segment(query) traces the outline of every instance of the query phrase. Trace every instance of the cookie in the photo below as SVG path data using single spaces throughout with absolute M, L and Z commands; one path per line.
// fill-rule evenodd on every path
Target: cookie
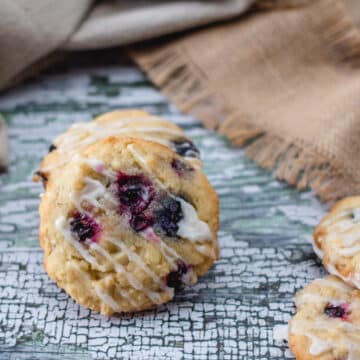
M 62 162 L 59 156 L 68 143 L 73 143 L 71 131 L 63 136 L 61 141 L 55 143 L 56 149 L 47 156 L 42 165 L 41 173 L 46 175 L 46 190 L 41 199 L 40 210 L 40 242 L 44 252 L 44 266 L 50 277 L 79 303 L 86 307 L 108 315 L 115 313 L 138 311 L 148 309 L 171 300 L 176 292 L 187 285 L 194 284 L 198 277 L 206 273 L 218 256 L 217 232 L 218 228 L 218 197 L 199 167 L 195 167 L 188 156 L 176 153 L 167 145 L 137 137 L 127 137 L 129 133 L 113 136 L 97 135 L 97 130 L 91 135 L 86 134 L 82 137 L 87 144 L 71 151 L 71 156 Z M 99 122 L 109 121 L 105 115 Z M 46 171 L 45 166 L 53 169 Z
M 346 284 L 341 280 L 331 275 L 323 279 L 318 279 L 314 281 L 296 295 L 295 300 L 297 312 L 295 316 L 289 321 L 289 345 L 297 360 L 355 360 L 360 359 L 360 291 L 354 289 Z
M 42 168 L 44 176 L 53 169 L 63 165 L 70 161 L 72 157 L 93 143 L 109 136 L 117 136 L 115 135 L 137 138 L 162 144 L 170 148 L 191 163 L 194 167 L 200 167 L 201 163 L 199 159 L 199 151 L 190 139 L 186 137 L 182 129 L 172 123 L 141 110 L 118 110 L 106 113 L 94 119 L 93 121 L 73 124 L 66 132 L 55 139 L 49 149 L 49 154 L 44 161 Z
M 314 234 L 314 249 L 320 258 L 321 257 L 324 265 L 330 273 L 337 276 L 350 285 L 360 289 L 360 197 L 349 197 L 337 203 L 330 212 L 320 223 L 316 228 Z

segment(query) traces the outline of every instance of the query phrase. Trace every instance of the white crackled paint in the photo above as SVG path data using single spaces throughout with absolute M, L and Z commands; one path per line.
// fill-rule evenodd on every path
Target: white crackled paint
M 242 150 L 231 148 L 223 138 L 201 127 L 191 116 L 180 114 L 161 93 L 146 83 L 143 75 L 133 67 L 103 65 L 90 68 L 82 64 L 76 70 L 71 62 L 71 70 L 45 76 L 39 81 L 22 86 L 1 95 L 0 108 L 11 121 L 10 132 L 11 164 L 10 175 L 0 176 L 0 324 L 0 359 L 33 357 L 35 352 L 43 360 L 55 357 L 77 359 L 107 359 L 116 358 L 133 359 L 191 360 L 270 359 L 275 360 L 294 359 L 285 344 L 273 344 L 272 331 L 275 324 L 285 324 L 293 313 L 293 294 L 313 279 L 323 274 L 311 254 L 306 238 L 312 234 L 312 223 L 307 210 L 315 209 L 311 216 L 319 219 L 325 212 L 311 192 L 302 194 L 273 178 L 245 157 Z M 91 120 L 96 114 L 123 107 L 140 107 L 172 120 L 187 129 L 187 135 L 195 140 L 202 153 L 206 173 L 220 195 L 222 230 L 220 234 L 221 258 L 208 274 L 193 287 L 186 290 L 172 302 L 155 310 L 132 316 L 105 318 L 76 304 L 49 279 L 42 266 L 43 257 L 38 244 L 38 196 L 42 190 L 40 185 L 31 183 L 32 175 L 53 139 L 75 122 Z M 241 191 L 243 185 L 258 186 L 259 191 L 248 193 Z M 98 87 L 91 77 L 106 77 L 106 83 Z M 108 97 L 106 90 L 120 89 L 119 95 Z

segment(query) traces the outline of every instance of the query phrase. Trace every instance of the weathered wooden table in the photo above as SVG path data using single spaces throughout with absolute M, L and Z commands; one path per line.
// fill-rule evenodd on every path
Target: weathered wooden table
M 83 56 L 76 56 L 65 64 L 32 81 L 18 87 L 0 96 L 0 109 L 9 124 L 11 165 L 8 173 L 0 177 L 0 359 L 206 359 L 283 359 L 292 358 L 286 344 L 275 342 L 272 335 L 274 324 L 284 324 L 294 311 L 292 300 L 294 293 L 314 278 L 323 275 L 323 271 L 313 252 L 309 243 L 313 227 L 325 212 L 311 192 L 298 193 L 295 189 L 277 181 L 269 172 L 259 169 L 257 165 L 246 158 L 241 150 L 231 148 L 227 141 L 213 132 L 204 129 L 196 119 L 179 113 L 159 91 L 154 88 L 134 65 L 127 63 L 120 65 L 111 64 L 111 53 L 93 57 L 91 67 Z M 221 248 L 221 258 L 206 276 L 194 287 L 185 289 L 174 301 L 155 310 L 137 314 L 108 318 L 87 310 L 76 304 L 48 278 L 42 267 L 42 255 L 37 238 L 39 194 L 42 190 L 39 184 L 32 183 L 32 176 L 53 138 L 74 122 L 88 120 L 101 112 L 128 107 L 141 108 L 170 119 L 184 128 L 201 150 L 206 172 L 219 194 L 221 202 L 221 229 L 219 233 Z

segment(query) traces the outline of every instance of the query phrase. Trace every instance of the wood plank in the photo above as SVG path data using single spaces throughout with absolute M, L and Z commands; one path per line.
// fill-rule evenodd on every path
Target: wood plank
M 285 323 L 294 311 L 292 300 L 294 293 L 323 272 L 308 242 L 314 226 L 324 213 L 324 209 L 309 191 L 301 193 L 274 179 L 270 173 L 262 170 L 245 157 L 241 150 L 231 148 L 225 139 L 201 126 L 194 118 L 179 113 L 144 77 L 132 64 L 114 65 L 107 57 L 96 60 L 95 65 L 89 66 L 79 57 L 31 82 L 3 94 L 0 98 L 0 110 L 9 122 L 10 150 L 10 171 L 0 177 L 0 294 L 0 359 L 82 359 L 92 357 L 98 359 L 120 358 L 129 359 L 292 359 L 286 344 L 273 343 L 272 332 L 274 325 Z M 153 311 L 107 319 L 76 304 L 48 278 L 42 267 L 42 255 L 37 241 L 38 207 L 41 185 L 30 182 L 33 174 L 54 137 L 76 121 L 85 121 L 102 112 L 126 107 L 139 107 L 165 117 L 184 127 L 201 150 L 206 172 L 219 194 L 221 202 L 221 229 L 220 234 L 221 258 L 206 276 L 194 287 L 185 289 L 174 301 Z

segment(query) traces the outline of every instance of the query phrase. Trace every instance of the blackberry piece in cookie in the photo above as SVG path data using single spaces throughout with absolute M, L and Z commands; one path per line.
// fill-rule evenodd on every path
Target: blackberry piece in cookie
M 200 152 L 197 147 L 196 147 L 192 141 L 186 138 L 180 138 L 182 139 L 177 139 L 172 141 L 173 147 L 176 153 L 182 156 L 187 157 L 199 158 L 200 154 Z
M 166 283 L 170 288 L 174 288 L 175 292 L 177 292 L 184 288 L 185 285 L 188 285 L 189 280 L 189 276 L 191 273 L 192 269 L 191 265 L 187 265 L 183 262 L 178 262 L 176 269 L 171 271 L 166 277 Z
M 180 201 L 173 197 L 169 196 L 165 196 L 160 203 L 160 209 L 155 212 L 155 226 L 157 230 L 160 234 L 162 233 L 170 237 L 176 237 L 179 229 L 179 224 L 180 220 L 184 217 L 183 212 Z
M 100 226 L 88 215 L 77 213 L 75 213 L 71 219 L 69 223 L 70 227 L 70 230 L 75 237 L 81 242 L 90 241 L 97 241 L 100 230 Z
M 289 321 L 289 345 L 297 360 L 347 360 L 360 359 L 360 291 L 354 289 L 346 284 L 340 279 L 331 275 L 323 279 L 319 279 L 315 280 L 296 295 L 295 300 L 297 314 Z
M 49 162 L 47 166 L 55 166 L 50 172 L 40 206 L 40 240 L 44 253 L 45 268 L 51 278 L 78 302 L 84 306 L 106 315 L 148 309 L 171 300 L 177 291 L 196 282 L 198 277 L 206 273 L 218 256 L 217 232 L 218 228 L 218 198 L 202 171 L 185 158 L 177 154 L 169 147 L 156 142 L 118 135 L 101 138 L 78 152 L 67 162 L 56 168 L 56 163 Z M 174 162 L 182 163 L 181 174 L 173 167 Z M 46 156 L 61 154 L 62 146 L 58 146 L 57 150 Z
M 67 131 L 56 138 L 51 145 L 49 149 L 49 154 L 45 158 L 40 169 L 48 178 L 52 172 L 70 162 L 74 156 L 78 154 L 90 145 L 102 139 L 105 139 L 110 136 L 118 136 L 136 138 L 164 145 L 171 149 L 188 162 L 187 167 L 192 167 L 201 168 L 201 162 L 199 159 L 199 151 L 195 146 L 191 140 L 186 137 L 184 131 L 176 125 L 166 120 L 143 111 L 135 110 L 118 110 L 106 113 L 97 117 L 93 121 L 73 124 Z

